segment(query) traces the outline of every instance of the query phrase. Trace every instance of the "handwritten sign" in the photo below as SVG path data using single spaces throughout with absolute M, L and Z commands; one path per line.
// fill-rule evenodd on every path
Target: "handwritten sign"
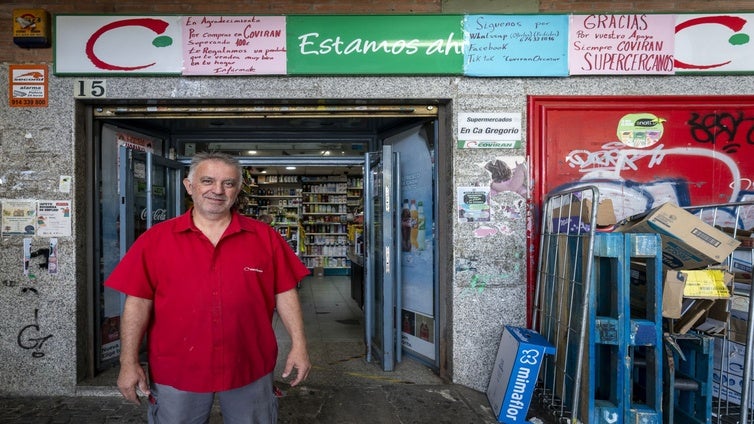
M 573 75 L 596 74 L 674 74 L 674 33 L 675 15 L 572 15 L 570 25 L 569 72 Z
M 754 68 L 754 57 L 751 40 L 751 35 L 754 31 L 754 14 L 725 14 L 723 15 L 678 15 L 675 30 L 675 65 L 677 73 L 692 72 L 696 73 L 711 72 L 751 72 Z
M 464 74 L 471 76 L 567 76 L 568 15 L 527 15 L 523 16 L 507 15 L 467 15 L 464 20 L 464 33 L 467 49 L 465 53 Z
M 183 75 L 216 75 L 220 76 L 237 75 L 286 74 L 286 43 L 285 16 L 188 16 L 183 19 Z
M 368 74 L 461 74 L 463 63 L 463 44 L 462 25 L 463 19 L 462 15 L 392 16 L 308 16 L 289 16 L 287 20 L 288 32 L 288 71 L 290 75 Z

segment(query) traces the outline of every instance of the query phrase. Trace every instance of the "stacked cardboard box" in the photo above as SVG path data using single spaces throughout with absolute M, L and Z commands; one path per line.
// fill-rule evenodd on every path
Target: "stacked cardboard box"
M 662 240 L 663 267 L 666 274 L 663 290 L 663 317 L 676 319 L 673 329 L 676 333 L 682 334 L 693 328 L 712 333 L 720 333 L 728 319 L 729 311 L 727 305 L 730 295 L 727 288 L 733 276 L 724 270 L 711 268 L 724 262 L 741 243 L 726 233 L 708 224 L 684 209 L 671 203 L 666 203 L 639 216 L 630 218 L 616 227 L 616 231 L 638 233 L 659 233 Z

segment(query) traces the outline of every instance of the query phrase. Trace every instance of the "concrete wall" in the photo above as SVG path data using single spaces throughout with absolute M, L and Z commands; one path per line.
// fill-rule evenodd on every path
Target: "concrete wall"
M 88 318 L 86 300 L 90 295 L 84 278 L 92 264 L 88 262 L 86 211 L 93 199 L 85 189 L 88 165 L 83 142 L 75 137 L 85 135 L 75 119 L 74 78 L 50 78 L 50 107 L 37 109 L 5 108 L 0 120 L 0 199 L 65 199 L 74 201 L 73 236 L 59 238 L 59 273 L 53 275 L 38 267 L 41 258 L 32 258 L 30 275 L 24 277 L 21 258 L 23 236 L 10 236 L 0 239 L 0 359 L 0 394 L 74 394 L 76 389 L 78 369 L 85 360 Z M 522 112 L 525 130 L 527 95 L 641 95 L 664 94 L 716 95 L 754 94 L 754 76 L 728 77 L 577 77 L 550 79 L 433 77 L 215 78 L 107 78 L 109 98 L 170 99 L 194 99 L 205 98 L 326 99 L 390 98 L 401 99 L 449 99 L 454 122 L 444 143 L 455 145 L 455 117 L 458 112 Z M 451 249 L 455 265 L 451 289 L 450 348 L 454 382 L 480 390 L 485 390 L 504 324 L 525 325 L 526 297 L 526 221 L 525 198 L 511 192 L 495 196 L 495 207 L 509 212 L 496 214 L 496 221 L 488 223 L 501 231 L 481 241 L 473 235 L 479 224 L 453 224 L 452 244 L 440 248 Z M 489 184 L 489 174 L 482 166 L 492 157 L 505 156 L 515 160 L 526 155 L 524 150 L 452 149 L 451 187 Z M 59 176 L 74 175 L 74 186 L 71 193 L 58 192 Z M 32 250 L 45 247 L 49 239 L 33 237 Z M 8 81 L 8 64 L 0 65 L 0 80 Z M 475 274 L 460 265 L 475 260 Z M 0 87 L 0 96 L 8 98 L 7 83 Z

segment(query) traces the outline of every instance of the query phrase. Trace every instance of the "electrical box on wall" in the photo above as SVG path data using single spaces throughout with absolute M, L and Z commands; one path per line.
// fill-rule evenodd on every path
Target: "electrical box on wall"
M 49 47 L 51 35 L 50 26 L 50 15 L 45 9 L 13 9 L 13 40 L 16 45 L 26 48 L 32 48 Z

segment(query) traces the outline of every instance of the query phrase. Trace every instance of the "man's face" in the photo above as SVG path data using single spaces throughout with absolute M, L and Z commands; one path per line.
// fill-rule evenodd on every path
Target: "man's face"
M 235 167 L 216 160 L 206 160 L 198 165 L 191 179 L 186 178 L 183 182 L 188 194 L 192 197 L 196 213 L 200 214 L 206 217 L 214 217 L 226 215 L 234 203 L 241 188 L 240 176 Z

